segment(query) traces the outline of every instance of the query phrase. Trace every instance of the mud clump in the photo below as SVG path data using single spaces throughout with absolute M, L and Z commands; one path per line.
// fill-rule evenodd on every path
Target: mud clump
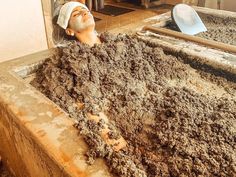
M 182 58 L 174 55 L 169 55 L 160 48 L 146 41 L 141 41 L 135 36 L 122 35 L 114 36 L 104 32 L 101 36 L 102 44 L 91 47 L 73 41 L 66 47 L 59 48 L 59 53 L 46 61 L 36 73 L 36 78 L 30 83 L 38 89 L 62 108 L 73 118 L 77 120 L 76 126 L 91 148 L 87 153 L 88 163 L 92 163 L 98 157 L 104 158 L 113 173 L 119 176 L 202 176 L 233 176 L 236 172 L 236 87 L 235 78 L 227 79 L 202 70 L 196 70 L 188 64 L 184 63 Z M 109 118 L 110 139 L 116 139 L 121 136 L 127 141 L 127 146 L 118 152 L 104 142 L 100 135 L 101 130 L 105 126 L 103 121 L 96 122 L 88 119 L 87 112 L 94 114 L 104 112 Z M 83 103 L 83 108 L 78 109 L 78 103 Z
M 199 15 L 206 26 L 207 28 L 207 32 L 204 32 L 197 34 L 197 36 L 212 40 L 225 43 L 227 44 L 236 45 L 236 19 L 231 17 L 219 18 L 221 17 L 215 17 L 211 15 L 202 14 L 200 13 Z

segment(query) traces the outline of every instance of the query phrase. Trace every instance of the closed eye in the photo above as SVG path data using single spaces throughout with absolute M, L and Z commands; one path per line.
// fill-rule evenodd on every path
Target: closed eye
M 72 12 L 72 16 L 75 17 L 81 14 L 82 14 L 83 11 L 88 11 L 86 8 L 82 7 L 81 10 L 77 10 L 76 8 L 76 10 Z
M 74 17 L 78 16 L 80 13 L 78 12 L 79 13 L 74 13 L 73 16 Z

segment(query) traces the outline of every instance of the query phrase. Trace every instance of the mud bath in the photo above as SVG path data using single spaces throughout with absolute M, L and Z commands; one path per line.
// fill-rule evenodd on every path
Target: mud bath
M 90 147 L 86 155 L 89 163 L 93 163 L 94 159 L 101 157 L 105 159 L 111 171 L 119 176 L 212 176 L 234 176 L 236 172 L 236 76 L 221 72 L 217 76 L 207 71 L 205 67 L 197 63 L 186 63 L 186 58 L 168 54 L 154 44 L 139 39 L 135 36 L 120 35 L 115 36 L 105 33 L 100 35 L 103 43 L 91 48 L 73 41 L 66 47 L 59 48 L 59 54 L 45 61 L 36 74 L 36 78 L 31 83 L 68 113 L 73 118 L 77 121 L 76 126 Z M 118 152 L 104 142 L 100 135 L 101 130 L 104 125 L 104 121 L 95 122 L 88 119 L 85 113 L 89 112 L 96 114 L 102 111 L 107 115 L 110 121 L 110 138 L 118 139 L 121 135 L 127 142 L 127 146 Z M 80 102 L 84 103 L 82 110 L 77 107 Z
M 236 19 L 231 17 L 223 18 L 205 14 L 201 13 L 198 13 L 203 22 L 207 28 L 208 31 L 197 34 L 196 36 L 216 41 L 221 42 L 232 45 L 236 45 Z M 177 26 L 173 23 L 175 22 L 171 22 L 165 27 L 174 30 L 179 31 Z

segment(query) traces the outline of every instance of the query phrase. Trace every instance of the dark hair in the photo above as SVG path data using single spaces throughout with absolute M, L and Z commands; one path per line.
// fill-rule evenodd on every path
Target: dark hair
M 67 35 L 65 31 L 65 29 L 61 28 L 57 23 L 58 15 L 54 17 L 53 16 L 52 23 L 53 21 L 52 25 L 53 23 L 53 29 L 52 36 L 54 44 L 58 45 L 59 44 L 64 44 L 68 41 L 69 41 L 77 39 L 73 36 Z

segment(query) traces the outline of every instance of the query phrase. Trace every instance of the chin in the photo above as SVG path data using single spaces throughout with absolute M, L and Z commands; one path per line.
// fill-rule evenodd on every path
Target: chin
M 95 22 L 93 18 L 91 19 L 90 19 L 86 22 L 87 24 L 87 26 L 95 26 Z

